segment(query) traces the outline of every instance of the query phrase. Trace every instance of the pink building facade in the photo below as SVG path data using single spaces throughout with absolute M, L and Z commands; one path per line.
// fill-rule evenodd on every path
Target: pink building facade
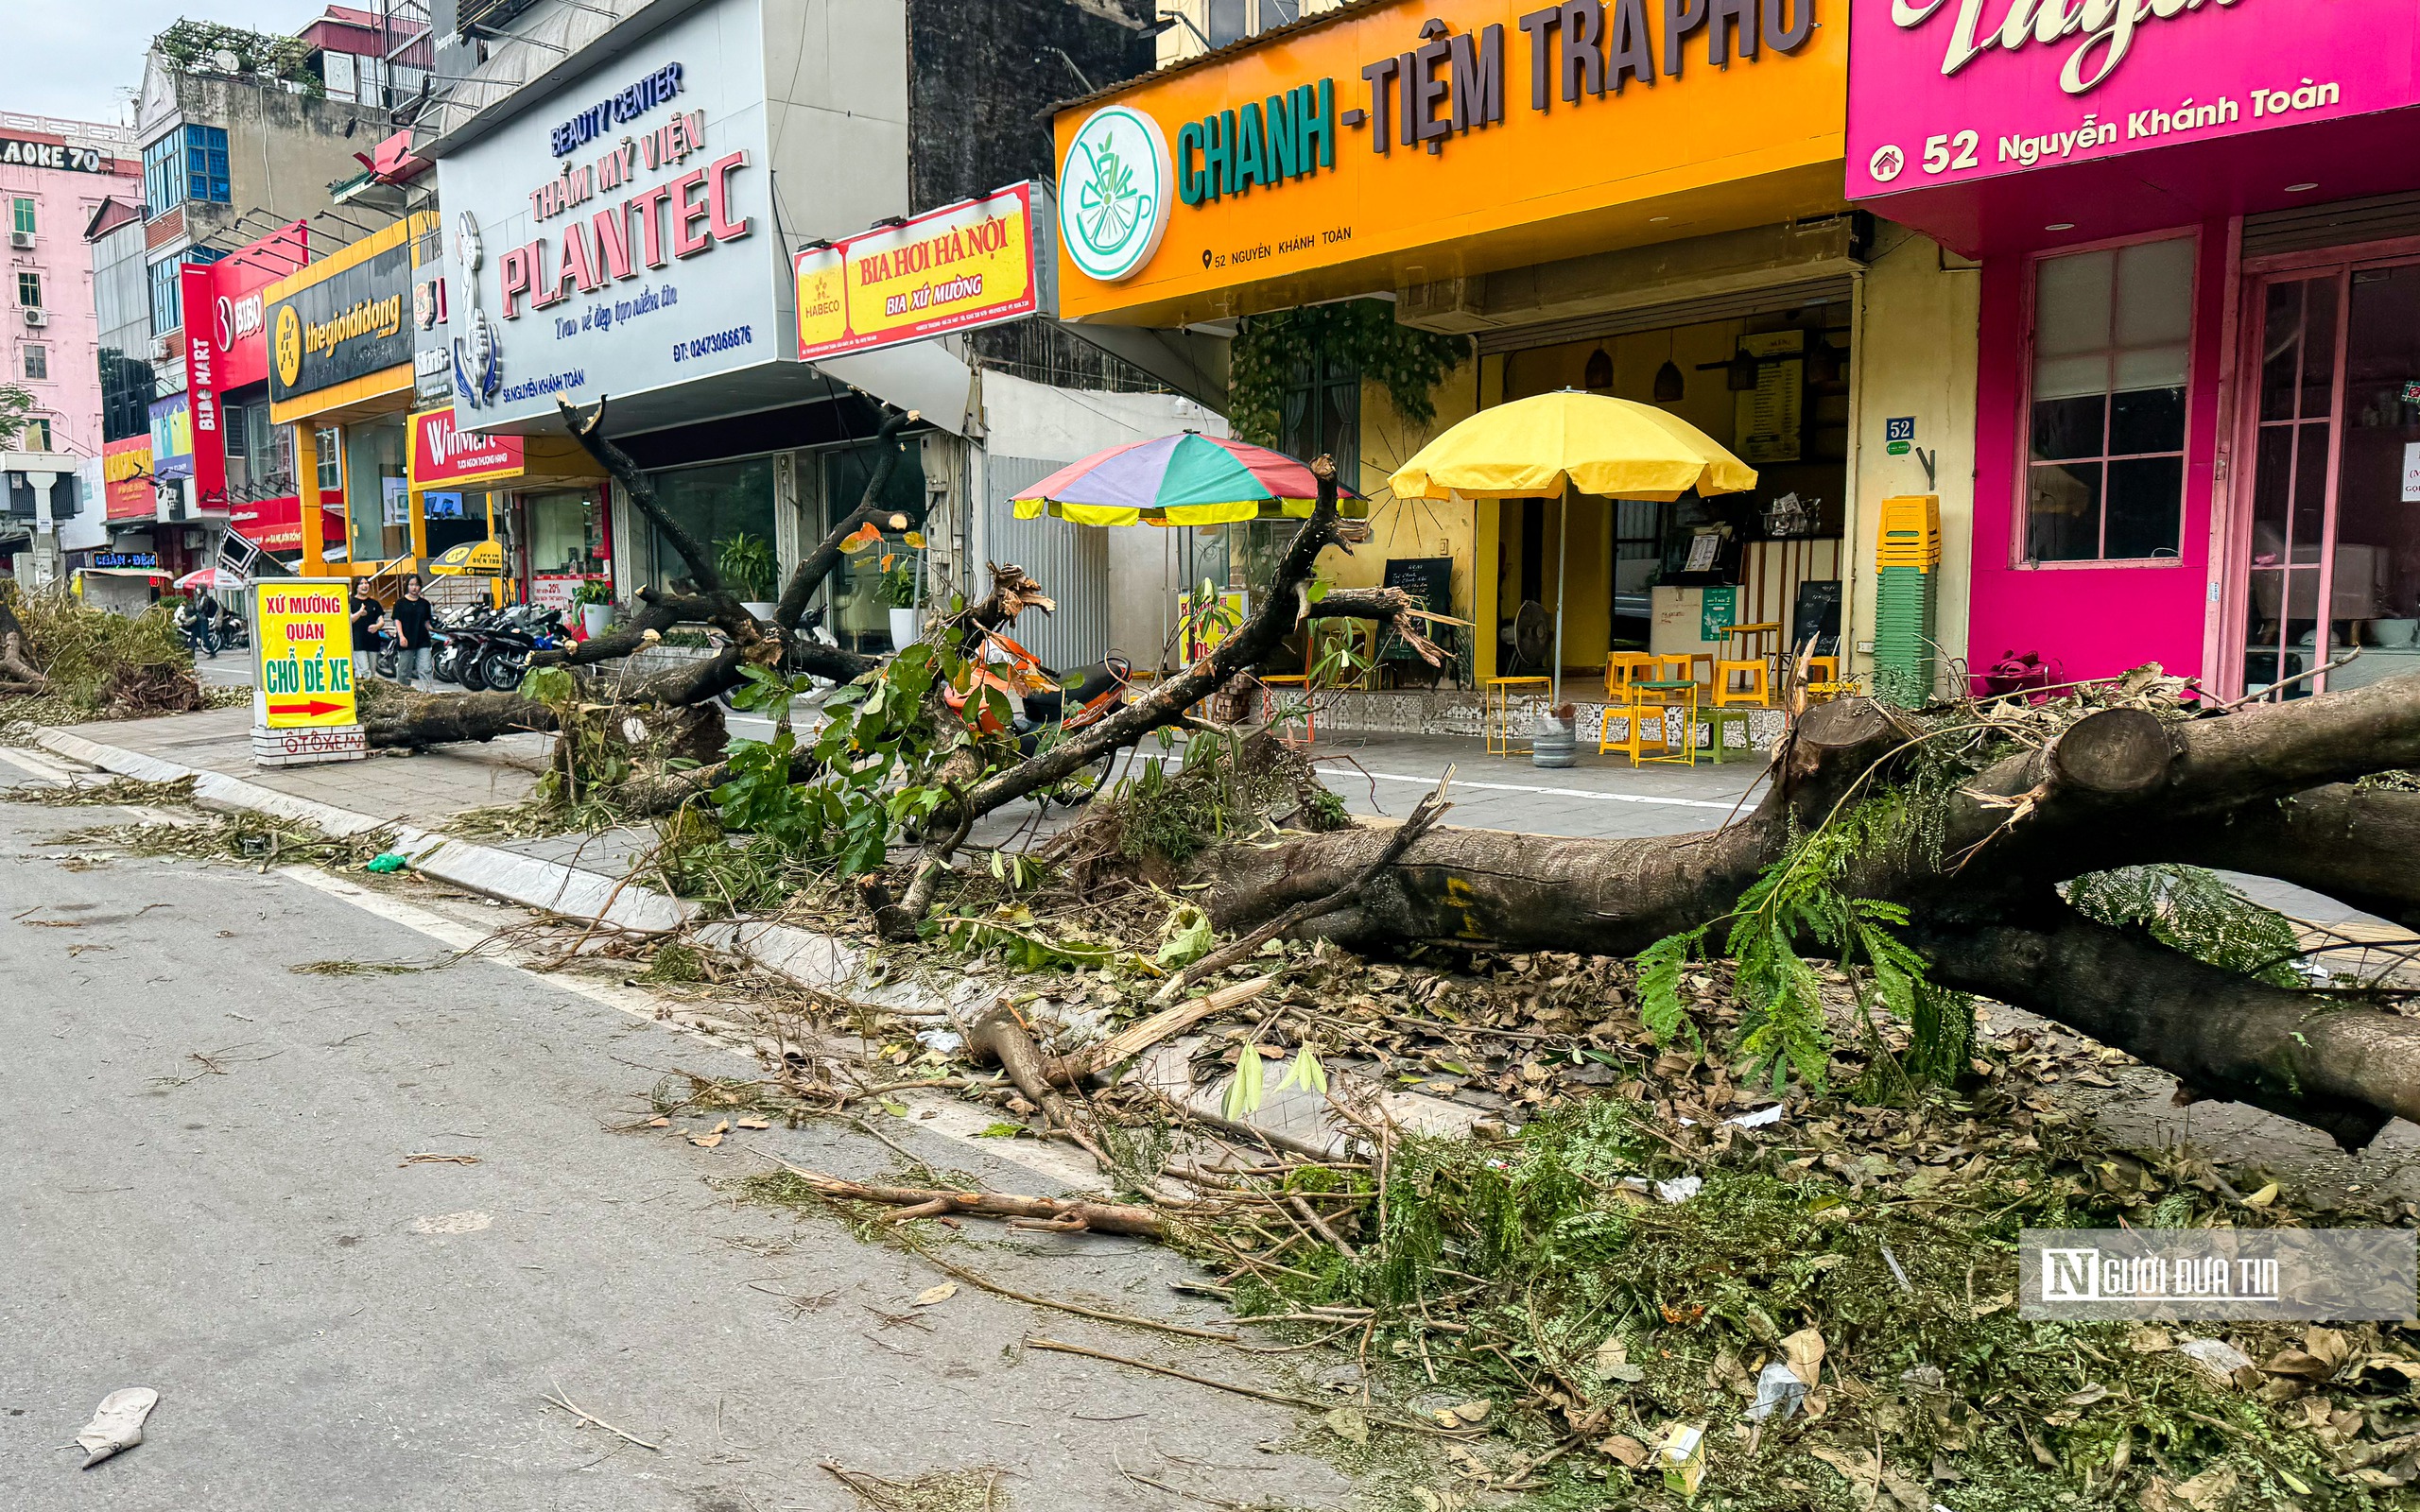
M 23 387 L 34 396 L 33 416 L 50 431 L 50 450 L 81 457 L 97 457 L 103 451 L 102 401 L 98 369 L 99 335 L 93 267 L 83 232 L 107 195 L 141 197 L 140 169 L 129 132 L 118 127 L 0 112 L 0 234 L 5 234 L 6 282 L 0 284 L 0 381 Z
M 2169 0 L 2080 7 L 2018 0 L 1904 0 L 1855 7 L 1848 159 L 1849 197 L 1982 263 L 1970 648 L 1978 674 L 2007 657 L 2035 658 L 2054 680 L 2107 676 L 2152 660 L 2225 696 L 2274 687 L 2292 696 L 2420 669 L 2420 10 L 2334 0 Z

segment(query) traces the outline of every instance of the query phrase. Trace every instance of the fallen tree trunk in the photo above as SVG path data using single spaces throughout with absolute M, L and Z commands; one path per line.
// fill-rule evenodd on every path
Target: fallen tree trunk
M 48 692 L 50 679 L 29 661 L 29 644 L 22 624 L 6 597 L 0 597 L 0 694 L 29 696 Z
M 1841 881 L 1848 893 L 1906 907 L 1909 938 L 1931 963 L 1935 981 L 2041 1013 L 2172 1073 L 2196 1095 L 2244 1101 L 2325 1129 L 2351 1148 L 2367 1143 L 2391 1116 L 2420 1119 L 2420 1021 L 2273 986 L 2195 960 L 2137 931 L 2093 922 L 2063 902 L 2060 885 L 2090 873 L 2154 862 L 2183 862 L 2277 875 L 2398 919 L 2420 919 L 2420 793 L 2353 788 L 2346 780 L 2420 761 L 2420 678 L 2348 693 L 2174 722 L 2133 709 L 2094 713 L 2048 744 L 1987 766 L 1942 801 L 1935 845 L 1893 847 L 1858 859 Z M 1641 840 L 1581 840 L 1442 828 L 1417 839 L 1345 909 L 1322 913 L 1302 931 L 1381 953 L 1420 941 L 1627 955 L 1728 913 L 1742 893 L 1861 781 L 1864 791 L 1889 791 L 1888 750 L 1907 739 L 1873 706 L 1832 704 L 1810 712 L 1793 733 L 1772 789 L 1737 822 L 1715 832 Z M 1336 889 L 1384 855 L 1386 832 L 1361 829 L 1218 852 L 1198 869 L 1215 922 L 1240 932 Z
M 1986 994 L 2062 1022 L 2176 1074 L 2193 1094 L 2238 1099 L 2303 1120 L 2358 1146 L 2392 1117 L 2420 1114 L 2420 1024 L 2394 1013 L 2312 997 L 2201 963 L 2135 930 L 2093 921 L 2066 904 L 2063 888 L 2082 876 L 2157 861 L 2273 874 L 2395 919 L 2420 922 L 2420 794 L 2351 784 L 2420 765 L 2420 678 L 2344 693 L 2191 717 L 2178 705 L 2114 704 L 2065 724 L 2028 717 L 1971 724 L 1902 715 L 1865 700 L 1822 705 L 1796 721 L 1776 755 L 1768 793 L 1732 823 L 1696 834 L 1639 840 L 1581 840 L 1444 828 L 1296 834 L 1213 850 L 1193 868 L 1217 926 L 1247 938 L 1265 926 L 1382 954 L 1423 942 L 1627 955 L 1714 924 L 1713 952 L 1739 898 L 1815 834 L 1874 799 L 1923 807 L 1901 839 L 1826 861 L 1836 893 L 1905 913 L 1896 936 L 1922 953 L 1937 986 Z M 909 781 L 947 791 L 901 898 L 876 878 L 867 893 L 887 938 L 912 936 L 972 819 L 1040 792 L 1162 728 L 1198 728 L 1194 709 L 1270 658 L 1307 615 L 1381 620 L 1432 658 L 1406 594 L 1383 588 L 1308 593 L 1318 558 L 1356 534 L 1337 517 L 1335 468 L 1321 457 L 1319 502 L 1280 558 L 1253 613 L 1213 650 L 1109 715 L 1022 760 L 1002 740 L 957 727 L 929 676 L 916 697 L 938 739 Z M 573 431 L 692 568 L 676 592 L 642 593 L 633 625 L 561 657 L 599 702 L 679 707 L 713 698 L 762 668 L 860 679 L 878 664 L 800 633 L 808 602 L 857 533 L 887 522 L 877 503 L 882 474 L 791 576 L 770 624 L 752 616 L 723 584 L 704 547 L 667 520 L 636 467 L 598 434 L 602 408 L 571 416 Z M 554 713 L 529 699 L 490 695 L 398 700 L 372 713 L 373 744 L 417 744 L 553 728 Z M 1049 602 L 1019 568 L 1003 567 L 988 598 L 943 626 L 941 644 L 974 655 L 974 630 Z M 714 626 L 727 643 L 717 654 L 639 679 L 610 664 L 692 622 Z M 1911 776 L 1947 736 L 1976 754 L 1945 788 Z M 630 794 L 650 811 L 710 788 L 712 765 Z M 883 423 L 886 466 L 912 415 L 893 413 Z

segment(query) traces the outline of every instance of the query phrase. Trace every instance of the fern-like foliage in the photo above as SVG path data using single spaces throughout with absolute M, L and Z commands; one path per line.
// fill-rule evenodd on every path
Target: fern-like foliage
M 1744 1016 L 1737 1050 L 1753 1074 L 1769 1073 L 1773 1091 L 1780 1091 L 1793 1075 L 1819 1093 L 1825 1087 L 1831 1040 L 1824 1010 L 1822 975 L 1809 955 L 1833 960 L 1845 974 L 1869 1042 L 1881 1054 L 1877 1014 L 1909 1023 L 1914 1045 L 1903 1070 L 1913 1079 L 1945 1080 L 1964 1065 L 1972 1040 L 1972 1001 L 1931 985 L 1924 959 L 1894 932 L 1909 922 L 1906 908 L 1885 900 L 1858 896 L 1841 885 L 1857 861 L 1906 842 L 1919 824 L 1908 795 L 1896 794 L 1868 800 L 1797 842 L 1763 870 L 1729 915 L 1658 941 L 1636 958 L 1643 1022 L 1660 1043 L 1681 1034 L 1697 1039 L 1680 992 L 1687 965 L 1710 959 L 1715 932 L 1722 928 L 1721 952 L 1735 961 L 1734 990 Z
M 2163 944 L 2199 960 L 2280 987 L 2301 986 L 2292 963 L 2303 945 L 2292 922 L 2280 914 L 2250 900 L 2214 872 L 2200 868 L 2163 864 L 2128 868 L 2086 875 L 2067 885 L 2067 902 L 2087 917 L 2111 926 L 2143 928 Z

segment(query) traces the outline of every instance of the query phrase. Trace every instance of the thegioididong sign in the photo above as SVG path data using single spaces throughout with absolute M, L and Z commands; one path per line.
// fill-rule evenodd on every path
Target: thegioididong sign
M 266 313 L 271 402 L 296 398 L 410 363 L 413 341 L 408 318 L 412 263 L 411 232 L 425 216 L 391 225 L 324 264 L 268 287 Z

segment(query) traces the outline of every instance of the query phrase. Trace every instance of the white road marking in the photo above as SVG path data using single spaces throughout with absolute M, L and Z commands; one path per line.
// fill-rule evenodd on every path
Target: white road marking
M 77 774 L 70 769 L 24 748 L 0 747 L 0 759 L 38 778 L 64 786 L 72 783 Z
M 1030 1140 L 979 1139 L 980 1131 L 998 1122 L 987 1110 L 944 1093 L 904 1091 L 888 1098 L 908 1108 L 910 1116 L 899 1123 L 972 1148 L 1076 1191 L 1098 1191 L 1102 1176 L 1088 1163 Z M 415 931 L 456 951 L 468 951 L 489 937 L 488 933 L 309 866 L 278 868 L 282 875 L 389 921 Z M 535 972 L 500 954 L 487 954 L 478 957 L 550 987 L 580 995 L 634 1018 L 687 1035 L 756 1069 L 759 1063 L 752 1051 L 703 1030 L 657 1019 L 658 999 L 642 989 L 579 976 Z
M 1457 775 L 1453 787 L 1488 791 L 1500 791 L 1596 800 L 1728 811 L 1737 806 L 1737 800 L 1717 801 L 1586 790 L 1481 782 L 1464 779 Z M 1385 772 L 1340 769 L 1334 774 L 1348 782 L 1360 775 L 1378 780 L 1418 783 L 1433 790 L 1438 781 L 1436 776 L 1424 777 Z

